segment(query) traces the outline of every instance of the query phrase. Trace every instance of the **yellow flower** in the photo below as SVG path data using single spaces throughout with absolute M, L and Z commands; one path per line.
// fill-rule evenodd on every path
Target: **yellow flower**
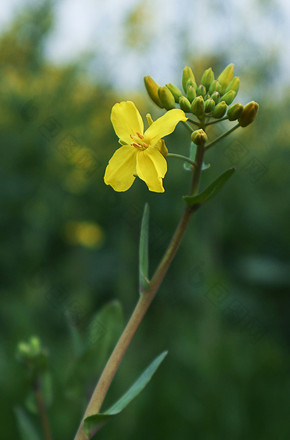
M 111 120 L 115 131 L 122 146 L 114 154 L 110 160 L 106 169 L 104 179 L 105 183 L 112 186 L 114 190 L 119 192 L 128 190 L 134 182 L 136 176 L 143 180 L 147 185 L 150 191 L 159 192 L 164 192 L 163 184 L 162 180 L 166 174 L 167 168 L 167 162 L 160 150 L 161 146 L 161 139 L 165 136 L 173 132 L 178 122 L 183 121 L 187 119 L 183 111 L 178 109 L 171 110 L 151 124 L 145 132 L 142 118 L 134 103 L 130 101 L 114 104 L 111 114 Z

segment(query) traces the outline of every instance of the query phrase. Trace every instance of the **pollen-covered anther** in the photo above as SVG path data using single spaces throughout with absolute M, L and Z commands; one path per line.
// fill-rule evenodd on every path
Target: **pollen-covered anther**
M 134 142 L 130 144 L 132 145 L 131 146 L 135 147 L 136 148 L 141 150 L 142 149 L 144 148 L 139 144 L 135 142 Z

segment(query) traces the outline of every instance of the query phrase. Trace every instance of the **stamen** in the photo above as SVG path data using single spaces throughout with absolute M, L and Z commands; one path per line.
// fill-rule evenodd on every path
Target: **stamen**
M 141 150 L 144 148 L 139 144 L 135 142 L 134 142 L 130 144 L 132 145 L 130 146 L 133 146 L 138 149 Z
M 142 135 L 138 132 L 136 132 L 137 136 L 141 139 L 142 139 L 145 137 Z

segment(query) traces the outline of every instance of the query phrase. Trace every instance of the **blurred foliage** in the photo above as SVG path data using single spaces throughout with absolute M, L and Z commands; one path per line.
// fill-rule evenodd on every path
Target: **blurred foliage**
M 101 320 L 94 318 L 97 310 L 111 300 L 120 299 L 127 319 L 137 298 L 138 286 L 137 261 L 139 228 L 145 201 L 151 205 L 150 236 L 151 272 L 157 264 L 177 222 L 183 203 L 180 196 L 186 193 L 188 181 L 181 163 L 169 162 L 165 195 L 149 193 L 141 180 L 125 194 L 117 194 L 103 184 L 104 168 L 118 144 L 109 120 L 112 103 L 124 98 L 102 85 L 102 78 L 94 83 L 83 74 L 83 65 L 77 64 L 60 67 L 48 64 L 43 55 L 43 46 L 53 24 L 52 6 L 48 1 L 19 15 L 0 39 L 0 59 L 1 213 L 0 222 L 1 296 L 0 325 L 3 342 L 0 347 L 1 425 L 3 438 L 19 438 L 13 408 L 22 405 L 28 393 L 25 375 L 15 358 L 15 348 L 20 341 L 36 333 L 49 349 L 54 401 L 49 410 L 55 438 L 72 438 L 98 375 L 113 343 L 120 331 L 120 308 L 115 302 L 106 305 Z M 290 193 L 289 90 L 282 98 L 274 100 L 268 92 L 260 100 L 260 112 L 254 124 L 213 149 L 206 159 L 212 166 L 204 172 L 204 188 L 226 168 L 237 165 L 237 172 L 230 184 L 193 219 L 178 255 L 112 386 L 105 407 L 119 397 L 143 368 L 163 349 L 170 350 L 164 366 L 138 400 L 99 433 L 99 438 L 191 438 L 206 440 L 257 438 L 285 440 L 289 438 L 289 378 L 287 342 L 290 332 L 287 310 L 289 306 Z M 167 142 L 168 150 L 186 154 L 189 147 L 186 133 L 179 127 Z M 87 352 L 83 352 L 80 345 L 91 331 L 90 322 L 97 322 L 97 336 Z M 144 115 L 151 105 L 145 95 L 125 97 L 135 101 Z M 194 59 L 197 74 L 207 67 L 206 60 Z M 217 57 L 213 64 L 214 69 L 226 64 L 224 59 Z M 212 137 L 226 128 L 212 127 Z M 261 78 L 249 72 L 257 87 Z

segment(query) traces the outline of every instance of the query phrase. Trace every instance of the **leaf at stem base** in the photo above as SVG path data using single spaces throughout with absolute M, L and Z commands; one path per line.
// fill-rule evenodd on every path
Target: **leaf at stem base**
M 84 421 L 84 430 L 87 436 L 91 435 L 91 433 L 96 433 L 109 419 L 118 414 L 142 391 L 149 382 L 156 371 L 166 356 L 168 352 L 164 351 L 148 366 L 135 382 L 123 396 L 114 404 L 107 410 L 103 413 L 100 413 L 93 415 L 88 416 Z

